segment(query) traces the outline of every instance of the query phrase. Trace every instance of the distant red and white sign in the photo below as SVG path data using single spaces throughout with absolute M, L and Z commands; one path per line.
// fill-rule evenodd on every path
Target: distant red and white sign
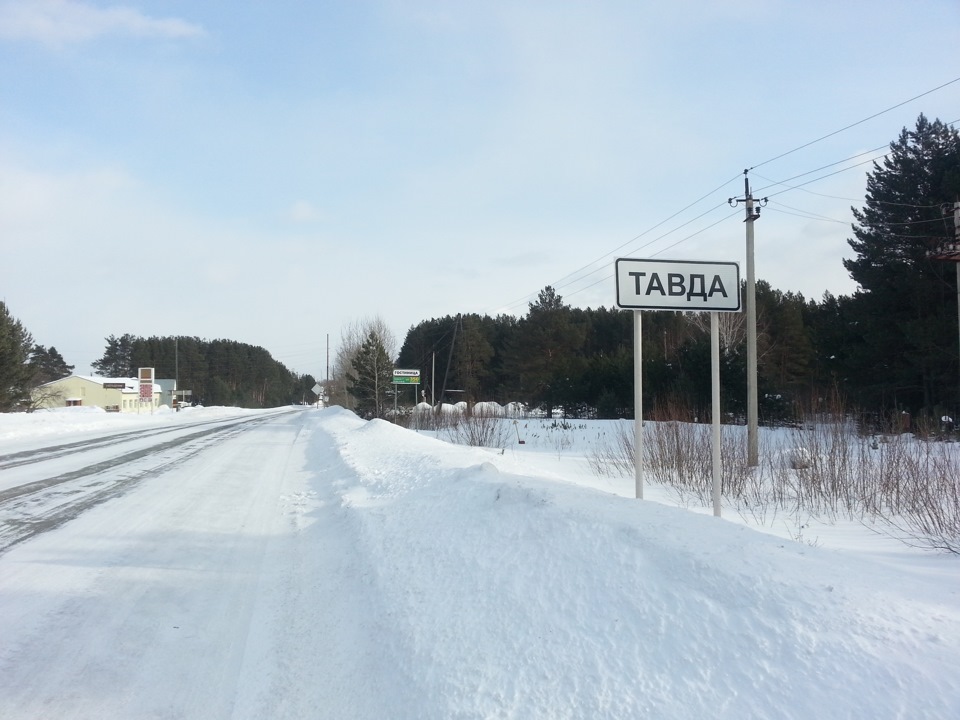
M 149 402 L 153 400 L 154 394 L 154 368 L 139 368 L 138 374 L 139 384 L 139 397 L 142 402 Z

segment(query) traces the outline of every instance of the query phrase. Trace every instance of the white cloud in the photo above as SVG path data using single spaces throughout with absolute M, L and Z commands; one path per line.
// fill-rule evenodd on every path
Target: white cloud
M 8 0 L 0 4 L 0 38 L 37 41 L 53 45 L 86 41 L 105 36 L 161 37 L 172 38 L 194 37 L 205 33 L 201 27 L 176 18 L 152 18 L 133 8 L 117 6 L 101 8 L 73 0 Z
M 316 208 L 310 203 L 304 200 L 298 200 L 289 208 L 286 215 L 289 220 L 299 223 L 310 223 L 320 221 L 323 217 L 323 213 Z

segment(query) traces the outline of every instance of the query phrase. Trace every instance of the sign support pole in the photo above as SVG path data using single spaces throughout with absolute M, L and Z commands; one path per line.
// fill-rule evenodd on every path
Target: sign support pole
M 634 350 L 634 462 L 636 499 L 643 499 L 644 472 L 641 310 L 706 311 L 711 312 L 711 359 L 713 422 L 712 432 L 713 494 L 714 515 L 719 516 L 722 469 L 720 450 L 719 312 L 739 312 L 741 304 L 739 266 L 732 262 L 686 261 L 620 258 L 616 261 L 617 307 L 634 310 L 633 340 Z
M 713 484 L 712 488 L 713 502 L 713 513 L 715 517 L 721 517 L 721 479 L 722 471 L 720 445 L 721 445 L 720 400 L 720 353 L 718 312 L 712 310 L 710 314 L 711 320 L 711 353 L 712 395 L 712 462 Z
M 642 385 L 642 355 L 641 310 L 634 310 L 634 400 L 635 408 L 634 431 L 635 473 L 635 495 L 637 499 L 643 499 L 644 469 Z

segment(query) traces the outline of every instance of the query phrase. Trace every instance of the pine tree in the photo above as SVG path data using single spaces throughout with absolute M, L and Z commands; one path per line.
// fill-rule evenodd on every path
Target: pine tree
M 33 344 L 33 338 L 20 321 L 10 315 L 5 302 L 0 301 L 0 412 L 8 412 L 22 409 L 30 394 L 32 372 L 27 363 Z
M 913 131 L 904 128 L 882 165 L 876 163 L 867 181 L 866 204 L 862 210 L 855 209 L 854 239 L 848 241 L 857 256 L 843 263 L 860 287 L 853 299 L 850 315 L 858 330 L 859 342 L 850 348 L 849 371 L 851 382 L 860 392 L 860 400 L 873 406 L 900 407 L 914 411 L 957 400 L 956 283 L 953 266 L 930 257 L 929 253 L 953 235 L 953 227 L 942 211 L 960 196 L 960 134 L 937 120 L 931 123 L 921 114 Z
M 469 403 L 487 399 L 481 395 L 481 389 L 486 379 L 490 374 L 490 364 L 493 354 L 493 348 L 484 332 L 483 324 L 479 315 L 463 315 L 461 319 L 460 331 L 454 353 L 454 366 L 456 370 L 455 386 L 464 391 L 464 399 Z
M 118 338 L 111 334 L 106 340 L 107 344 L 103 356 L 90 364 L 94 370 L 103 377 L 122 378 L 135 376 L 137 367 L 134 363 L 133 353 L 136 338 L 130 334 L 125 334 Z
M 74 369 L 74 365 L 68 365 L 60 353 L 52 346 L 48 349 L 41 345 L 36 345 L 33 349 L 28 363 L 30 367 L 32 376 L 32 382 L 39 385 L 51 382 L 69 376 Z
M 510 345 L 506 350 L 505 369 L 515 383 L 522 400 L 533 406 L 542 406 L 549 414 L 555 406 L 562 406 L 565 412 L 573 410 L 586 364 L 582 353 L 587 333 L 587 326 L 581 319 L 576 320 L 573 312 L 552 287 L 548 286 L 540 292 L 536 302 L 530 304 L 527 316 L 521 321 Z
M 357 413 L 363 417 L 374 418 L 384 418 L 387 407 L 387 393 L 392 387 L 393 365 L 379 336 L 376 332 L 371 331 L 352 360 L 353 373 L 347 373 L 350 384 L 349 393 L 355 398 Z

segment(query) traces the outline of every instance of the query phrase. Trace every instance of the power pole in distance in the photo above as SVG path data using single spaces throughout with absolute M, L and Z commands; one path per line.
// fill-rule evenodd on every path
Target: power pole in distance
M 746 290 L 745 305 L 747 321 L 747 386 L 748 390 L 747 407 L 747 463 L 750 467 L 759 465 L 758 439 L 757 334 L 754 256 L 754 222 L 760 217 L 760 208 L 767 203 L 767 197 L 754 201 L 747 176 L 749 169 L 744 169 L 744 198 L 729 198 L 727 203 L 734 207 L 741 202 L 745 204 L 746 242 Z

